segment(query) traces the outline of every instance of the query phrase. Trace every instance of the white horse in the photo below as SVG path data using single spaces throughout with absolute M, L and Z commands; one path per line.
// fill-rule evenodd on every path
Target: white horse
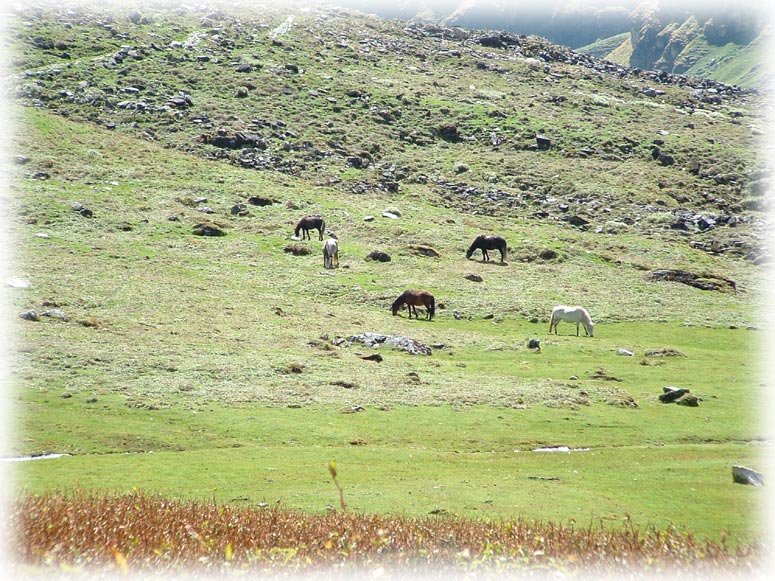
M 553 326 L 556 335 L 558 333 L 557 326 L 560 321 L 572 323 L 576 322 L 576 335 L 579 336 L 579 323 L 583 324 L 586 334 L 591 337 L 594 337 L 593 329 L 594 325 L 588 312 L 583 307 L 577 306 L 570 307 L 561 305 L 556 307 L 552 310 L 549 331 L 551 334 Z
M 332 237 L 327 239 L 323 246 L 324 268 L 329 269 L 336 267 L 339 268 L 338 245 L 338 241 Z

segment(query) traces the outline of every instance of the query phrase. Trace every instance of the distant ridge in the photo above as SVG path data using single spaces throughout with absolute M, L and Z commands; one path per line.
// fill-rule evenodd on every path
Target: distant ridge
M 695 76 L 750 88 L 762 88 L 772 81 L 771 67 L 766 66 L 771 39 L 771 24 L 763 6 L 758 3 L 716 3 L 621 0 L 595 0 L 588 2 L 549 0 L 545 2 L 507 3 L 490 0 L 410 0 L 392 3 L 363 0 L 339 0 L 336 4 L 403 20 L 428 22 L 471 29 L 494 30 L 541 36 L 557 44 L 630 67 Z

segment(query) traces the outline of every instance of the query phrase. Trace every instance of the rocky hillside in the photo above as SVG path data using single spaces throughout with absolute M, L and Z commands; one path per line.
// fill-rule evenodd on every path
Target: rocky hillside
M 598 232 L 620 233 L 632 230 L 689 242 L 698 249 L 760 262 L 766 258 L 764 209 L 771 174 L 759 147 L 765 133 L 757 92 L 687 76 L 633 69 L 566 49 L 538 37 L 387 20 L 336 9 L 248 9 L 164 8 L 153 5 L 106 9 L 92 5 L 19 7 L 5 43 L 12 58 L 15 102 L 25 107 L 44 108 L 66 117 L 217 161 L 254 169 L 307 177 L 346 196 L 409 191 L 472 215 L 486 213 Z M 42 180 L 63 169 L 30 162 L 28 176 Z

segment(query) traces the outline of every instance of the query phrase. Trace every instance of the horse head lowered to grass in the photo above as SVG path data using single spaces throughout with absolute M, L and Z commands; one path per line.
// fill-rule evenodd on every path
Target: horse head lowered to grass
M 325 229 L 325 222 L 322 216 L 316 214 L 314 215 L 307 215 L 300 219 L 295 228 L 295 237 L 298 238 L 301 231 L 302 235 L 302 239 L 311 239 L 309 231 L 315 229 L 319 231 L 319 240 L 323 241 L 323 232 Z
M 435 313 L 435 299 L 433 295 L 427 291 L 417 290 L 405 290 L 393 303 L 391 308 L 394 317 L 403 304 L 408 306 L 410 320 L 413 312 L 416 319 L 419 318 L 415 307 L 420 306 L 425 307 L 426 311 L 426 318 L 431 321 Z
M 484 261 L 489 261 L 489 256 L 487 251 L 496 249 L 500 251 L 501 261 L 502 263 L 506 261 L 508 256 L 507 242 L 503 237 L 495 235 L 479 235 L 473 242 L 466 252 L 466 258 L 470 259 L 473 254 L 477 249 L 481 250 Z
M 553 327 L 556 335 L 558 335 L 557 326 L 560 321 L 572 323 L 576 323 L 576 335 L 579 336 L 579 325 L 583 324 L 585 332 L 589 337 L 594 337 L 594 325 L 588 312 L 583 307 L 577 306 L 572 307 L 562 305 L 554 307 L 552 311 L 550 322 L 549 333 L 551 333 Z

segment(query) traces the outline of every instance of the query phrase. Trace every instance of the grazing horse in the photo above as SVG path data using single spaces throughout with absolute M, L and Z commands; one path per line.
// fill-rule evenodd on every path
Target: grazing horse
M 337 267 L 338 269 L 339 265 L 338 244 L 337 239 L 331 237 L 323 244 L 323 250 L 324 268 L 329 269 Z
M 593 329 L 594 325 L 588 312 L 583 307 L 577 306 L 572 307 L 566 306 L 556 306 L 552 311 L 550 322 L 549 333 L 552 333 L 552 326 L 558 335 L 557 326 L 560 321 L 572 323 L 576 322 L 576 335 L 579 336 L 579 323 L 583 324 L 586 334 L 591 337 L 594 337 Z
M 483 261 L 489 261 L 489 256 L 487 251 L 497 249 L 500 251 L 501 258 L 501 262 L 505 262 L 508 253 L 506 240 L 502 236 L 488 235 L 479 235 L 473 242 L 466 252 L 466 258 L 470 259 L 475 250 L 479 249 L 482 251 Z
M 302 233 L 302 240 L 306 238 L 311 240 L 309 233 L 310 230 L 317 229 L 319 233 L 319 240 L 323 241 L 323 232 L 325 229 L 325 221 L 321 215 L 307 215 L 298 222 L 295 229 L 295 236 L 298 238 L 300 230 Z
M 406 304 L 409 311 L 409 319 L 414 311 L 415 318 L 419 318 L 417 313 L 416 306 L 424 306 L 426 309 L 426 318 L 431 321 L 435 313 L 435 300 L 434 296 L 426 291 L 406 290 L 392 303 L 392 314 L 395 316 L 402 305 Z

